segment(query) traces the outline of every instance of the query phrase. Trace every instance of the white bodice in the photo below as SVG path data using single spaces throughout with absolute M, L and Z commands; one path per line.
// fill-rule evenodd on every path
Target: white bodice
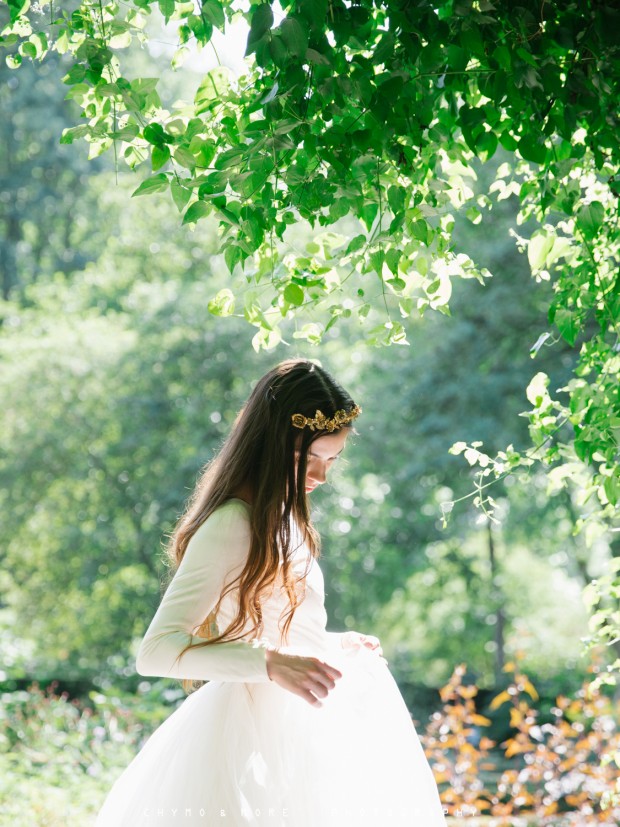
M 288 596 L 281 586 L 281 578 L 276 580 L 271 594 L 263 600 L 263 631 L 258 641 L 249 628 L 244 639 L 195 647 L 206 639 L 200 632 L 228 584 L 232 583 L 245 566 L 250 546 L 250 506 L 242 500 L 232 498 L 211 514 L 192 536 L 181 562 L 140 645 L 136 663 L 138 674 L 188 679 L 254 682 L 269 681 L 266 664 L 266 647 L 272 645 L 292 654 L 321 655 L 334 641 L 334 635 L 326 632 L 327 617 L 324 605 L 324 585 L 322 573 L 316 560 L 312 561 L 305 583 L 305 597 L 297 607 L 289 629 L 288 640 L 283 644 L 279 628 L 280 617 L 288 607 Z M 226 629 L 236 612 L 238 593 L 233 589 L 223 599 L 218 612 L 217 625 L 220 631 Z M 300 543 L 293 557 L 293 573 L 298 576 L 304 572 L 309 556 L 308 547 Z M 179 656 L 190 642 L 194 647 Z
M 262 602 L 263 624 L 262 640 L 290 653 L 316 652 L 325 648 L 327 616 L 325 604 L 324 578 L 317 560 L 312 559 L 305 581 L 305 595 L 302 583 L 299 592 L 304 595 L 296 609 L 288 630 L 288 639 L 286 643 L 282 640 L 280 629 L 289 609 L 289 600 L 280 574 L 275 582 L 271 594 Z M 218 628 L 222 631 L 232 620 L 236 613 L 238 592 L 232 591 L 223 600 L 218 615 Z M 306 544 L 301 544 L 293 554 L 292 574 L 295 579 L 302 577 L 310 558 L 310 552 Z M 237 576 L 241 571 L 242 565 L 234 569 L 233 576 Z

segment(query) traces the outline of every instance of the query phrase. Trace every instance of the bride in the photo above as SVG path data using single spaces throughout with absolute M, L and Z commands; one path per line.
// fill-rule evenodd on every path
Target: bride
M 96 827 L 203 825 L 303 827 L 446 827 L 437 787 L 408 711 L 386 663 L 377 637 L 356 632 L 328 633 L 323 575 L 319 566 L 320 542 L 310 518 L 309 495 L 327 476 L 344 449 L 360 409 L 325 370 L 306 360 L 287 360 L 260 378 L 216 458 L 206 467 L 171 538 L 169 550 L 175 573 L 139 648 L 136 670 L 142 675 L 177 678 L 194 690 L 156 731 L 113 785 L 97 817 Z

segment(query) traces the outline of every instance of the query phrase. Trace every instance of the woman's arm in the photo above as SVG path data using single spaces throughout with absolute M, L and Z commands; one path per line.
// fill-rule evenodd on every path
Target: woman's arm
M 270 680 L 267 670 L 266 646 L 248 641 L 234 641 L 218 643 L 189 650 L 177 660 L 179 653 L 190 643 L 204 642 L 204 638 L 194 634 L 214 608 L 224 587 L 244 566 L 250 548 L 250 527 L 246 507 L 239 501 L 230 501 L 210 515 L 192 537 L 182 560 L 142 641 L 137 655 L 136 668 L 139 675 L 201 680 L 215 680 L 239 682 L 266 682 Z

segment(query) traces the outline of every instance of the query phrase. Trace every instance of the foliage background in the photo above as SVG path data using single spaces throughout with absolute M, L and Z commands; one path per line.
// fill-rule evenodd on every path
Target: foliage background
M 579 643 L 589 630 L 581 588 L 606 572 L 619 547 L 613 533 L 616 430 L 602 427 L 598 415 L 615 416 L 613 324 L 598 327 L 594 303 L 568 316 L 550 338 L 549 306 L 560 307 L 569 269 L 598 290 L 610 284 L 617 239 L 614 202 L 602 188 L 613 165 L 607 158 L 599 169 L 584 142 L 582 179 L 554 167 L 540 193 L 527 183 L 540 181 L 535 158 L 519 158 L 500 142 L 491 153 L 487 128 L 475 138 L 450 136 L 465 167 L 424 168 L 445 184 L 453 229 L 432 216 L 405 219 L 429 224 L 443 248 L 413 237 L 417 249 L 454 263 L 447 239 L 489 279 L 445 279 L 439 296 L 428 279 L 405 319 L 397 308 L 409 288 L 389 284 L 389 298 L 410 344 L 385 350 L 373 347 L 383 336 L 398 339 L 396 329 L 383 327 L 381 288 L 369 312 L 373 329 L 338 290 L 297 311 L 291 284 L 312 293 L 300 276 L 304 258 L 333 270 L 319 227 L 299 220 L 289 228 L 273 279 L 257 254 L 252 286 L 226 250 L 218 213 L 180 225 L 178 197 L 129 198 L 138 182 L 109 156 L 57 141 L 76 122 L 81 91 L 65 100 L 61 80 L 70 69 L 69 55 L 49 54 L 41 65 L 0 66 L 1 222 L 0 392 L 4 400 L 0 438 L 1 588 L 0 641 L 4 691 L 57 678 L 74 696 L 145 689 L 134 670 L 134 650 L 156 607 L 165 573 L 161 548 L 202 465 L 216 449 L 256 376 L 281 357 L 296 354 L 318 358 L 349 387 L 365 411 L 345 462 L 316 500 L 316 520 L 324 539 L 323 562 L 331 627 L 367 630 L 382 638 L 391 667 L 419 719 L 437 707 L 436 691 L 463 660 L 481 691 L 481 708 L 505 682 L 504 662 L 517 654 L 549 705 L 557 693 L 576 691 L 588 670 Z M 357 279 L 402 278 L 408 267 L 386 271 L 376 254 L 407 243 L 390 224 L 382 241 L 360 215 L 337 215 L 329 215 L 345 240 L 364 232 L 374 242 L 360 249 Z M 126 56 L 127 77 L 160 76 L 161 99 L 171 102 L 200 87 L 204 73 L 163 71 L 151 45 L 171 36 L 149 22 L 151 46 Z M 458 439 L 481 462 L 478 484 L 490 481 L 491 458 L 512 444 L 521 477 L 499 475 L 482 513 L 472 506 L 473 471 L 448 449 Z M 551 178 L 571 189 L 570 218 L 536 216 L 543 196 L 554 208 L 568 194 L 552 190 Z M 580 230 L 607 283 L 595 280 L 580 253 L 556 238 L 577 238 Z M 530 463 L 527 451 L 530 441 L 554 452 L 545 464 Z M 536 383 L 525 393 L 534 373 L 549 375 L 551 398 Z M 238 308 L 228 319 L 222 297 L 232 287 Z M 574 453 L 574 434 L 601 451 Z M 385 172 L 383 199 L 390 205 L 389 188 L 403 184 Z M 595 213 L 579 211 L 592 202 L 604 204 L 605 221 Z M 365 190 L 362 212 L 382 189 Z M 573 432 L 557 425 L 569 410 Z M 260 80 L 269 95 L 268 59 Z M 462 197 L 450 200 L 446 189 L 461 191 Z M 318 329 L 322 348 L 311 347 Z M 374 261 L 381 273 L 363 270 Z M 253 316 L 258 294 L 263 311 Z

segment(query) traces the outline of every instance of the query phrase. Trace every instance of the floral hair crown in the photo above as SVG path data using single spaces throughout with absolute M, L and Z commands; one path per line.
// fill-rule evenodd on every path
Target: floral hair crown
M 316 411 L 314 418 L 308 418 L 301 414 L 296 414 L 292 415 L 292 425 L 297 428 L 302 429 L 307 426 L 312 430 L 324 430 L 331 432 L 348 424 L 363 411 L 356 404 L 349 412 L 342 409 L 337 411 L 332 418 L 328 418 L 319 410 Z

